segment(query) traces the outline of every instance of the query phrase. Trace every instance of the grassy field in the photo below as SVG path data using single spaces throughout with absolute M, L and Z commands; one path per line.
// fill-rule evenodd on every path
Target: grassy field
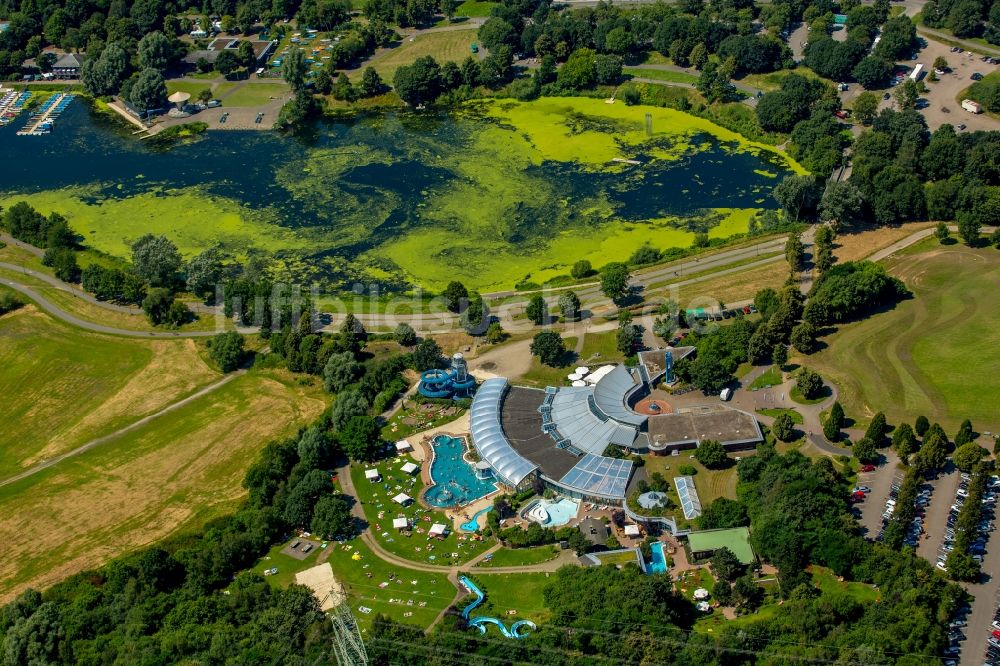
M 539 624 L 549 617 L 549 612 L 545 607 L 543 590 L 548 578 L 547 573 L 520 573 L 516 574 L 476 574 L 475 581 L 481 584 L 486 595 L 484 603 L 470 614 L 474 617 L 493 615 L 508 625 L 520 619 L 530 619 Z M 509 615 L 510 610 L 517 612 Z
M 0 422 L 5 423 L 0 440 L 0 479 L 10 476 L 23 468 L 72 449 L 153 413 L 222 378 L 204 360 L 198 346 L 191 340 L 150 340 L 119 338 L 89 332 L 58 322 L 31 305 L 0 319 L 0 384 L 18 388 L 0 401 Z
M 555 558 L 559 552 L 555 546 L 549 545 L 531 548 L 503 548 L 493 553 L 492 558 L 477 565 L 484 567 L 497 567 L 518 566 L 538 564 Z
M 427 33 L 406 39 L 391 51 L 371 62 L 372 65 L 385 81 L 391 83 L 396 70 L 402 66 L 411 64 L 416 58 L 428 55 L 432 56 L 440 64 L 449 61 L 460 63 L 472 54 L 471 45 L 478 42 L 475 26 L 470 25 L 468 30 L 455 30 Z
M 380 460 L 376 465 L 351 465 L 351 477 L 375 539 L 389 552 L 409 560 L 431 564 L 446 565 L 458 564 L 468 561 L 491 546 L 492 542 L 471 540 L 467 535 L 454 533 L 451 521 L 443 511 L 424 509 L 416 500 L 404 508 L 390 499 L 402 491 L 415 499 L 419 497 L 424 487 L 420 474 L 408 475 L 398 470 L 409 459 L 409 455 Z M 398 533 L 392 527 L 392 519 L 401 516 L 408 517 L 415 528 L 409 537 Z M 433 523 L 444 523 L 450 531 L 444 539 L 431 539 L 426 533 Z M 365 468 L 378 467 L 383 480 L 378 483 L 369 482 L 364 477 Z
M 5 556 L 0 564 L 0 601 L 6 601 L 27 586 L 44 587 L 82 569 L 96 566 L 115 556 L 152 543 L 182 528 L 196 528 L 211 518 L 232 509 L 245 493 L 241 486 L 244 471 L 267 441 L 289 435 L 316 417 L 327 403 L 318 382 L 305 385 L 283 371 L 251 371 L 165 416 L 88 451 L 0 489 L 0 539 L 5 545 Z M 69 410 L 80 389 L 63 401 Z M 149 399 L 138 393 L 136 400 Z
M 972 99 L 983 104 L 983 112 L 994 118 L 1000 118 L 1000 113 L 987 109 L 985 99 L 985 91 L 994 86 L 1000 81 L 1000 71 L 995 71 L 986 75 L 982 80 L 975 82 L 970 86 L 959 93 L 956 97 L 956 101 L 960 103 L 964 98 Z
M 825 340 L 827 348 L 808 358 L 808 365 L 840 386 L 840 399 L 848 413 L 865 420 L 881 409 L 891 423 L 910 421 L 922 413 L 952 432 L 964 418 L 970 418 L 978 430 L 1000 431 L 1000 421 L 995 408 L 995 377 L 987 370 L 1000 364 L 1000 253 L 991 248 L 973 250 L 961 245 L 937 246 L 923 252 L 903 255 L 889 261 L 890 271 L 905 281 L 916 297 L 896 305 L 895 309 L 843 327 Z
M 168 95 L 178 92 L 185 92 L 190 94 L 193 101 L 197 100 L 198 96 L 203 90 L 208 89 L 215 93 L 216 89 L 220 85 L 207 80 L 203 82 L 185 81 L 166 81 Z
M 289 94 L 290 88 L 285 83 L 262 83 L 251 82 L 247 83 L 225 83 L 219 84 L 213 89 L 217 98 L 221 99 L 225 107 L 254 107 L 268 104 L 272 99 Z
M 687 452 L 682 452 L 681 456 L 647 456 L 646 461 L 646 471 L 648 475 L 658 471 L 671 482 L 671 497 L 676 501 L 676 493 L 673 489 L 673 477 L 680 476 L 679 467 L 683 465 L 689 465 L 695 468 L 696 473 L 693 477 L 702 507 L 706 506 L 719 497 L 736 498 L 736 487 L 737 477 L 735 464 L 724 469 L 712 470 L 705 467 Z M 677 514 L 678 518 L 683 518 L 683 514 L 678 505 Z
M 363 633 L 367 631 L 375 614 L 382 613 L 396 621 L 428 627 L 440 612 L 449 606 L 457 591 L 444 574 L 438 574 L 399 569 L 376 557 L 359 538 L 345 544 L 330 543 L 326 549 L 317 548 L 303 560 L 298 560 L 280 552 L 286 543 L 278 544 L 252 568 L 259 573 L 273 567 L 278 569 L 278 574 L 266 578 L 275 587 L 284 587 L 294 582 L 295 573 L 312 567 L 321 562 L 328 561 L 337 579 L 344 587 L 355 617 Z M 362 612 L 361 608 L 372 609 L 369 613 Z M 361 559 L 352 559 L 356 553 Z
M 454 15 L 458 17 L 464 16 L 469 17 L 489 17 L 493 8 L 499 3 L 480 0 L 465 0 L 455 8 Z
M 645 78 L 674 83 L 685 83 L 695 85 L 698 81 L 700 77 L 683 72 L 668 71 L 638 67 L 627 67 L 622 70 L 626 74 L 636 78 Z
M 776 367 L 773 366 L 751 382 L 749 389 L 758 389 L 780 385 L 783 381 L 782 372 Z
M 775 72 L 764 74 L 750 74 L 741 79 L 740 82 L 767 92 L 779 89 L 782 81 L 791 74 L 797 74 L 812 79 L 827 81 L 808 68 L 806 67 L 799 67 L 793 70 L 780 70 Z

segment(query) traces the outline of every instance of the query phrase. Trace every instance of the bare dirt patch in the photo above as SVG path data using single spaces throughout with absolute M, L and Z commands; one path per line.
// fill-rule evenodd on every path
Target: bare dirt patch
M 869 256 L 881 249 L 887 247 L 921 229 L 927 228 L 933 224 L 926 222 L 914 222 L 892 227 L 886 227 L 852 233 L 844 232 L 836 236 L 834 254 L 838 262 L 855 261 Z

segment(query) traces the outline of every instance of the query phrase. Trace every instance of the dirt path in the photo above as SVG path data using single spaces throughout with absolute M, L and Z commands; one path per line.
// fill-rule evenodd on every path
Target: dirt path
M 219 381 L 200 390 L 187 397 L 159 410 L 109 434 L 90 441 L 70 451 L 39 463 L 11 477 L 0 481 L 0 488 L 32 476 L 69 458 L 75 457 L 146 425 L 157 418 L 181 408 L 202 397 L 211 393 L 245 373 L 247 370 L 239 370 L 226 376 Z

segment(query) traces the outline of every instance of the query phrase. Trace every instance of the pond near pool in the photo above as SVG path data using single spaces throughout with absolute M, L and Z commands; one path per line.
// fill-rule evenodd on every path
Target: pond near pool
M 776 150 L 752 144 L 704 120 L 670 109 L 634 107 L 581 98 L 546 98 L 535 102 L 491 101 L 471 103 L 449 113 L 390 113 L 322 123 L 306 136 L 292 137 L 270 132 L 216 131 L 165 148 L 138 140 L 88 109 L 83 99 L 70 104 L 49 136 L 17 137 L 20 121 L 0 128 L 0 152 L 5 156 L 0 185 L 0 206 L 24 199 L 42 211 L 63 213 L 87 245 L 117 256 L 128 256 L 128 242 L 147 232 L 167 234 L 187 257 L 215 244 L 237 256 L 264 252 L 284 274 L 330 292 L 376 282 L 382 292 L 421 286 L 438 289 L 455 278 L 485 293 L 567 274 L 575 260 L 589 259 L 595 266 L 627 258 L 646 242 L 659 249 L 690 246 L 696 231 L 720 238 L 746 232 L 749 216 L 758 209 L 775 207 L 769 193 L 782 176 L 802 169 Z

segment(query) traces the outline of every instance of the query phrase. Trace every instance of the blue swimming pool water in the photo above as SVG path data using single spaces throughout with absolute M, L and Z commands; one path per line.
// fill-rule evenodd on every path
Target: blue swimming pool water
M 435 454 L 431 467 L 431 475 L 434 485 L 425 492 L 424 499 L 431 505 L 443 508 L 466 504 L 486 495 L 495 490 L 495 483 L 491 480 L 484 480 L 477 477 L 473 467 L 463 460 L 464 440 L 443 435 L 437 435 L 432 442 Z
M 464 523 L 460 526 L 463 531 L 468 532 L 475 532 L 479 529 L 478 518 L 482 515 L 492 510 L 493 506 L 492 505 L 475 513 L 470 519 L 470 520 Z
M 567 498 L 561 498 L 555 501 L 544 499 L 540 500 L 524 513 L 531 519 L 531 508 L 539 505 L 544 509 L 548 516 L 548 520 L 542 521 L 541 524 L 546 527 L 556 527 L 564 525 L 576 517 L 579 507 L 579 502 L 575 500 Z
M 648 567 L 648 573 L 666 573 L 667 569 L 666 562 L 666 558 L 664 550 L 664 545 L 662 542 L 658 542 L 651 545 L 651 560 Z

